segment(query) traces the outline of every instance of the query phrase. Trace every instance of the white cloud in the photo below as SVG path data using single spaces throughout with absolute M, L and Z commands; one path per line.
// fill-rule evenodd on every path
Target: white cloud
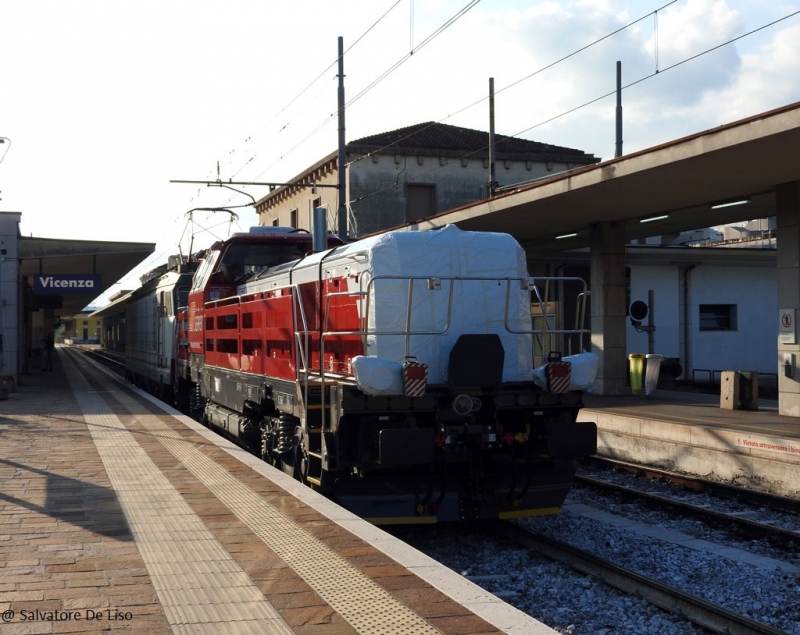
M 709 108 L 715 107 L 719 118 L 723 121 L 732 121 L 751 116 L 800 99 L 797 83 L 794 79 L 800 70 L 800 24 L 794 24 L 777 32 L 774 37 L 763 45 L 742 56 L 742 67 L 734 82 L 724 90 L 706 96 L 705 105 Z
M 218 160 L 223 178 L 287 180 L 336 148 L 336 39 L 340 34 L 350 52 L 345 56 L 346 94 L 350 100 L 465 6 L 463 0 L 415 0 L 412 22 L 409 0 L 403 0 L 356 45 L 356 40 L 394 5 L 394 0 L 350 0 L 345 4 L 319 0 L 277 4 L 254 0 L 232 0 L 224 5 L 206 0 L 117 2 L 43 0 L 26 3 L 4 3 L 0 58 L 8 60 L 1 79 L 0 136 L 11 137 L 13 144 L 0 167 L 1 209 L 23 211 L 23 231 L 42 236 L 159 242 L 168 250 L 178 239 L 188 208 L 243 200 L 218 189 L 168 184 L 170 179 L 215 179 Z M 542 123 L 615 89 L 615 61 L 622 60 L 624 84 L 649 76 L 656 70 L 652 16 L 558 65 L 503 91 L 512 83 L 665 4 L 669 0 L 586 0 L 578 1 L 484 0 L 347 109 L 347 140 L 429 120 L 488 130 L 488 78 L 495 77 L 497 129 L 507 135 L 531 128 L 523 137 L 585 150 L 608 159 L 614 152 L 614 96 L 548 123 Z M 670 65 L 800 8 L 800 1 L 681 0 L 658 13 L 658 74 L 624 91 L 626 153 L 799 100 L 800 18 L 789 20 L 668 71 Z M 322 78 L 289 107 L 287 103 L 320 74 Z M 256 219 L 243 213 L 243 227 Z M 265 188 L 248 188 L 257 198 Z

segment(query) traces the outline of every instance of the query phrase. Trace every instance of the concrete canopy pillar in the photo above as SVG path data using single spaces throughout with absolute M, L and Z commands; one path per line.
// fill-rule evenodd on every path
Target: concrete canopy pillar
M 623 225 L 611 222 L 602 222 L 592 225 L 590 239 L 590 270 L 592 351 L 599 356 L 598 370 L 595 382 L 595 393 L 603 395 L 618 395 L 627 393 L 626 315 L 627 311 L 626 303 L 627 293 L 625 271 L 625 238 Z
M 777 364 L 779 400 L 779 414 L 789 416 L 800 417 L 800 372 L 798 372 L 798 359 L 800 359 L 800 330 L 797 326 L 797 321 L 800 317 L 800 181 L 777 185 L 776 191 L 777 231 L 777 289 L 778 305 L 775 317 L 780 325 L 785 313 L 789 313 L 793 321 L 794 333 L 793 338 L 785 326 L 780 327 L 777 346 L 778 356 Z M 787 377 L 784 369 L 788 360 L 792 377 Z

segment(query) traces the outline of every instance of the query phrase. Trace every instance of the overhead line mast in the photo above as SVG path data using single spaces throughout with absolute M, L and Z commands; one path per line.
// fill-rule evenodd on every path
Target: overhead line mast
M 339 81 L 338 90 L 338 161 L 337 172 L 338 180 L 338 207 L 337 211 L 338 231 L 338 237 L 343 241 L 347 240 L 346 182 L 346 159 L 345 136 L 345 102 L 343 56 L 343 39 L 340 35 L 338 39 L 338 77 Z

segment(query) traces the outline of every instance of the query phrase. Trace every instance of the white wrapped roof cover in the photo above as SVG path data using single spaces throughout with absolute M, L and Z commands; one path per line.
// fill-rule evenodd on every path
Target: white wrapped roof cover
M 509 234 L 463 231 L 452 225 L 437 230 L 390 232 L 366 239 L 336 250 L 324 262 L 334 276 L 341 275 L 338 265 L 345 259 L 353 271 L 360 272 L 359 288 L 369 290 L 366 355 L 402 364 L 407 354 L 429 365 L 428 383 L 446 383 L 450 351 L 460 335 L 494 333 L 500 337 L 505 352 L 503 381 L 531 381 L 532 347 L 530 305 L 530 293 L 527 288 L 527 269 L 525 252 Z M 412 282 L 410 321 L 407 328 L 410 278 Z M 452 300 L 449 329 L 446 324 L 452 284 Z M 508 328 L 525 334 L 513 334 L 505 327 L 508 294 Z M 361 306 L 362 316 L 368 308 L 365 301 Z M 440 281 L 440 290 L 431 290 L 436 282 Z M 411 332 L 407 347 L 406 330 Z

